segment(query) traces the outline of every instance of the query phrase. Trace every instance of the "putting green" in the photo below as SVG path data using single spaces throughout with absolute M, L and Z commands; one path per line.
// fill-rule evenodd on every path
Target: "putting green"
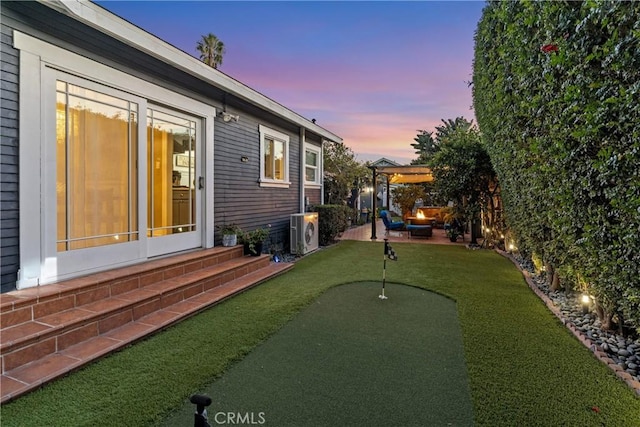
M 443 296 L 409 286 L 388 284 L 386 290 L 387 300 L 379 299 L 380 283 L 350 283 L 330 289 L 280 330 L 232 367 L 221 378 L 200 392 L 211 397 L 213 402 L 208 411 L 210 425 L 324 426 L 353 425 L 382 426 L 398 425 L 441 426 L 473 426 L 473 414 L 455 302 Z M 186 403 L 163 422 L 165 426 L 192 425 L 195 405 Z M 206 355 L 202 354 L 202 363 L 206 363 Z

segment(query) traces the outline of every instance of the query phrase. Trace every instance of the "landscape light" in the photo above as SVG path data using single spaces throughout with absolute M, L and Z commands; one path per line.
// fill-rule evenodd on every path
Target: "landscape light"
M 582 294 L 581 298 L 582 310 L 583 314 L 584 314 L 588 313 L 591 301 L 590 296 L 586 294 Z

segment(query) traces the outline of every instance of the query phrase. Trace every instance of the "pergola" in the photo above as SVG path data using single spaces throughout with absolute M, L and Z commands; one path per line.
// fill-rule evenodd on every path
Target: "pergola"
M 378 175 L 386 175 L 386 182 L 387 206 L 389 206 L 389 188 L 390 184 L 411 184 L 432 182 L 434 179 L 431 169 L 425 165 L 409 165 L 405 166 L 369 166 L 373 174 L 373 183 L 375 188 Z M 372 231 L 371 240 L 377 240 L 375 214 L 372 220 Z M 377 209 L 376 204 L 377 198 L 373 197 L 372 204 L 372 208 L 374 215 Z

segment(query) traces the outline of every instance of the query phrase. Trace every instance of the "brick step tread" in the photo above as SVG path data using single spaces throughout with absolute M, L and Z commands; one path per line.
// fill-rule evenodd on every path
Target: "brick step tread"
M 239 278 L 147 315 L 108 332 L 67 348 L 62 351 L 49 355 L 38 360 L 6 372 L 1 376 L 0 383 L 1 396 L 0 403 L 4 403 L 35 389 L 46 383 L 69 373 L 97 359 L 142 339 L 239 293 L 287 271 L 294 266 L 289 263 L 272 263 L 267 266 Z
M 189 273 L 151 285 L 89 303 L 45 316 L 33 321 L 29 321 L 13 326 L 5 327 L 4 322 L 0 331 L 0 353 L 4 354 L 37 341 L 60 334 L 87 323 L 96 322 L 114 313 L 126 310 L 134 306 L 143 304 L 181 290 L 206 279 L 212 279 L 211 287 L 219 285 L 227 281 L 237 279 L 236 273 L 239 269 L 248 268 L 258 269 L 263 264 L 268 263 L 268 255 L 259 257 L 246 257 L 232 259 L 223 263 Z M 199 293 L 205 289 L 202 285 L 197 285 L 189 292 Z M 178 295 L 174 298 L 183 299 L 183 295 Z M 247 274 L 248 270 L 241 273 Z
M 172 256 L 92 274 L 51 284 L 0 294 L 0 313 L 58 298 L 71 294 L 77 293 L 79 289 L 89 290 L 105 285 L 110 282 L 125 281 L 129 278 L 149 274 L 176 266 L 184 265 L 187 270 L 197 268 L 197 264 L 201 262 L 204 267 L 208 267 L 207 260 L 211 262 L 218 256 L 220 263 L 238 257 L 243 257 L 243 247 L 239 245 L 232 247 L 216 247 Z

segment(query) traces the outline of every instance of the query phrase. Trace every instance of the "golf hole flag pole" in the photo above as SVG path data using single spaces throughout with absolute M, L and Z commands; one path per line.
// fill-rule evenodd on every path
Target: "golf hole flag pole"
M 383 300 L 389 298 L 385 296 L 386 269 L 386 262 L 387 258 L 394 261 L 397 261 L 397 256 L 395 252 L 389 243 L 388 239 L 384 239 L 383 269 L 382 290 L 382 294 L 378 297 Z

